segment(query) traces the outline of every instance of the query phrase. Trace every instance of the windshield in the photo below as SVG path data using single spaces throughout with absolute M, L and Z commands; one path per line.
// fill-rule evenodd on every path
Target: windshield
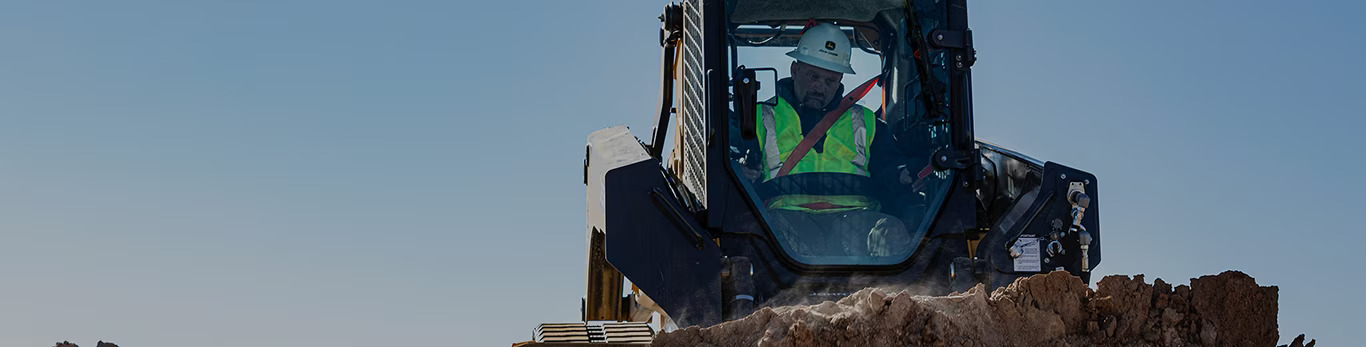
M 809 265 L 886 265 L 904 262 L 923 241 L 951 181 L 949 171 L 937 170 L 932 164 L 933 153 L 950 145 L 946 109 L 935 110 L 926 105 L 942 104 L 932 91 L 940 91 L 947 74 L 942 51 L 918 52 L 919 44 L 907 39 L 906 11 L 898 7 L 865 13 L 808 11 L 787 6 L 778 18 L 752 8 L 769 8 L 750 0 L 733 2 L 729 34 L 731 68 L 759 69 L 758 106 L 751 133 L 745 134 L 738 113 L 731 109 L 730 164 L 765 220 L 773 236 L 791 258 Z M 936 23 L 919 12 L 923 32 L 929 32 Z M 928 71 L 930 87 L 922 93 L 920 71 Z M 839 20 L 858 17 L 862 20 Z

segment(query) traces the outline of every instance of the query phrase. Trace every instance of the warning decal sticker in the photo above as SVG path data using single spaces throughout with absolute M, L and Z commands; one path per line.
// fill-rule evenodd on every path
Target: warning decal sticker
M 1023 237 L 1017 240 L 1016 245 L 1020 251 L 1020 255 L 1014 259 L 1014 271 L 1021 272 L 1042 272 L 1040 250 L 1041 238 Z

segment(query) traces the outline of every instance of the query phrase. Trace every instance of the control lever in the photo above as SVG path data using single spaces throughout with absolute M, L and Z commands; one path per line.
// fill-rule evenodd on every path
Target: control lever
M 1081 268 L 1082 272 L 1089 272 L 1089 247 L 1093 240 L 1090 234 L 1082 227 L 1079 233 L 1079 241 L 1082 261 Z
M 1085 212 L 1091 201 L 1090 197 L 1085 193 L 1085 183 L 1081 182 L 1071 182 L 1069 186 L 1069 191 L 1067 195 L 1067 199 L 1072 206 L 1071 216 L 1073 220 L 1069 232 L 1078 234 L 1078 238 L 1081 255 L 1081 272 L 1089 272 L 1089 248 L 1093 240 L 1090 234 L 1082 224 L 1082 220 Z

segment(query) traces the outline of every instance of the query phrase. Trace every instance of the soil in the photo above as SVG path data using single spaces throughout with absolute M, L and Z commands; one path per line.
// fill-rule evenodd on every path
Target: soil
M 875 288 L 865 289 L 836 302 L 760 309 L 748 317 L 705 328 L 691 327 L 657 335 L 653 343 L 658 346 L 1274 346 L 1279 338 L 1277 323 L 1277 286 L 1258 286 L 1253 278 L 1237 270 L 1190 280 L 1192 284 L 1173 286 L 1159 279 L 1147 284 L 1142 276 L 1113 275 L 1100 279 L 1094 292 L 1078 278 L 1061 271 L 1021 279 L 988 293 L 981 285 L 968 291 L 944 296 L 924 296 Z M 1314 341 L 1304 344 L 1302 335 L 1291 346 L 1313 346 Z

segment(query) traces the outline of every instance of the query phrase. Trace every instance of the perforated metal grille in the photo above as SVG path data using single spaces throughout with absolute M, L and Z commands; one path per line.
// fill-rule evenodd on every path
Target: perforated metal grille
M 685 187 L 701 200 L 702 207 L 706 207 L 706 163 L 705 159 L 707 136 L 707 127 L 704 101 L 706 93 L 704 89 L 706 78 L 703 68 L 702 21 L 699 0 L 688 0 L 683 3 L 684 15 L 683 57 L 681 69 L 681 78 L 683 93 L 680 118 L 683 123 L 682 179 Z

